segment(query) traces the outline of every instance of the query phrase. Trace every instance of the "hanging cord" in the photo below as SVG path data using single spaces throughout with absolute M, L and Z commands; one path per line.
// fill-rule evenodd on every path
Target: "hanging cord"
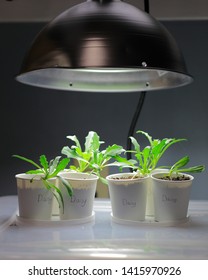
M 150 12 L 149 9 L 149 0 L 144 0 L 144 8 L 145 12 L 149 13 Z
M 131 150 L 132 148 L 132 142 L 131 144 L 130 136 L 133 136 L 135 131 L 135 128 L 141 112 L 145 99 L 146 95 L 146 92 L 141 92 L 138 104 L 137 105 L 136 110 L 132 119 L 128 134 L 127 143 L 127 151 Z M 131 159 L 131 153 L 127 153 L 127 159 Z
M 139 100 L 137 105 L 136 110 L 133 116 L 130 126 L 127 139 L 127 151 L 130 151 L 132 148 L 132 144 L 130 138 L 130 136 L 133 136 L 135 131 L 135 128 L 137 123 L 143 106 L 145 99 L 146 95 L 146 91 L 142 91 L 144 92 L 141 92 Z M 149 0 L 144 0 L 144 8 L 145 12 L 149 13 Z M 131 159 L 131 153 L 127 153 L 127 158 L 128 160 Z

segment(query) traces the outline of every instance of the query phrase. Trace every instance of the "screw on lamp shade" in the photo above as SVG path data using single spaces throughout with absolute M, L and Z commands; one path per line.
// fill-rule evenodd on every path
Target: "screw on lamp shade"
M 133 92 L 172 88 L 189 84 L 193 79 L 187 72 L 183 57 L 174 39 L 164 26 L 150 15 L 145 12 L 119 0 L 89 0 L 65 11 L 45 26 L 45 28 L 39 33 L 25 57 L 20 72 L 15 78 L 20 82 L 30 85 L 53 89 L 90 92 Z

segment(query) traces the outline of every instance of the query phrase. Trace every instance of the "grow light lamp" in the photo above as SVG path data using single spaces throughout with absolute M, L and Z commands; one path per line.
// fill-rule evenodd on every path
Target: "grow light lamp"
M 23 62 L 20 73 L 15 78 L 20 82 L 34 86 L 59 90 L 91 92 L 133 92 L 154 90 L 178 87 L 188 84 L 192 81 L 192 77 L 187 73 L 185 63 L 182 55 L 174 39 L 163 25 L 149 14 L 131 5 L 118 0 L 87 0 L 86 2 L 72 7 L 61 14 L 45 26 L 35 39 Z

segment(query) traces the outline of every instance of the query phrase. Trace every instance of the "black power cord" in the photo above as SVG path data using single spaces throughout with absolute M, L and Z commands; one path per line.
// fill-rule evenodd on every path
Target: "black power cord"
M 132 148 L 132 144 L 130 138 L 130 136 L 133 136 L 135 131 L 135 128 L 137 123 L 143 106 L 145 99 L 146 95 L 146 91 L 142 91 L 144 92 L 141 92 L 139 100 L 134 114 L 131 122 L 128 134 L 127 141 L 127 151 L 130 151 Z M 145 12 L 149 13 L 149 0 L 144 0 L 144 8 Z M 127 153 L 127 158 L 128 160 L 131 159 L 131 153 Z
M 146 95 L 146 92 L 141 92 L 138 104 L 137 105 L 134 115 L 131 122 L 128 134 L 127 143 L 127 151 L 132 149 L 132 144 L 130 138 L 131 135 L 132 137 L 135 131 L 135 128 L 141 112 L 145 99 Z M 131 159 L 131 153 L 127 153 L 127 159 Z

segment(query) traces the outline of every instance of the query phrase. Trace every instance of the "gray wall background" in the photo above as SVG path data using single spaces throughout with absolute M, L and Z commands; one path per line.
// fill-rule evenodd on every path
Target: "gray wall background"
M 0 168 L 1 172 L 0 183 L 0 195 L 16 194 L 15 174 L 26 171 L 30 166 L 12 157 L 12 154 L 19 154 L 37 160 L 42 153 L 46 154 L 49 159 L 59 154 L 64 145 L 70 144 L 66 138 L 67 135 L 75 134 L 83 141 L 89 130 L 95 130 L 107 144 L 117 143 L 126 147 L 128 129 L 141 93 L 101 94 L 97 93 L 75 93 L 56 91 L 32 87 L 18 83 L 13 79 L 19 70 L 24 55 L 34 37 L 44 25 L 44 23 L 0 23 L 0 29 L 0 117 L 1 121 L 0 152 Z M 208 62 L 208 21 L 169 21 L 163 22 L 177 41 L 184 55 L 189 73 L 194 76 L 194 82 L 190 85 L 180 88 L 168 90 L 148 92 L 136 130 L 140 129 L 148 132 L 155 138 L 171 137 L 188 138 L 187 142 L 180 143 L 171 148 L 161 164 L 171 164 L 181 156 L 189 155 L 191 159 L 190 165 L 204 164 L 208 167 L 208 131 L 207 127 L 208 115 L 208 97 L 207 90 L 208 72 L 207 68 Z M 192 199 L 208 199 L 207 170 L 203 173 L 195 175 L 192 192 Z M 140 142 L 145 145 L 144 138 L 140 137 Z

